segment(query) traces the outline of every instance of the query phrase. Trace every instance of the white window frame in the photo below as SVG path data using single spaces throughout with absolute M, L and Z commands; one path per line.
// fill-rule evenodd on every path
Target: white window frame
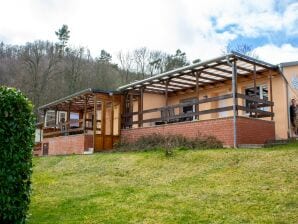
M 65 111 L 57 111 L 57 119 L 56 124 L 58 125 L 59 124 L 62 117 L 61 115 L 63 114 L 65 119 L 65 123 L 67 120 L 67 112 Z
M 53 110 L 48 110 L 47 112 L 46 110 L 45 118 L 45 122 L 44 127 L 49 127 L 48 122 L 52 120 L 49 120 L 49 113 L 54 113 L 55 116 L 55 111 Z
M 181 103 L 184 103 L 192 101 L 196 99 L 195 97 L 191 97 L 193 98 L 189 98 L 183 99 L 179 102 Z M 193 113 L 196 112 L 196 105 L 192 105 L 192 111 Z M 192 121 L 196 120 L 196 116 L 192 116 L 192 120 L 190 121 Z M 183 112 L 183 108 L 185 107 L 182 107 L 182 114 Z
M 260 87 L 258 88 L 260 89 L 259 92 L 260 92 L 259 95 L 260 99 L 264 99 L 264 95 L 263 90 L 264 89 L 266 88 L 268 92 L 269 91 L 268 86 L 267 84 L 259 84 L 261 85 L 256 85 L 256 88 Z M 244 90 L 244 94 L 246 94 L 246 89 L 249 89 L 255 87 L 252 85 L 248 85 L 250 86 L 246 86 Z M 269 107 L 261 107 L 263 108 L 258 108 L 264 111 L 269 111 Z M 244 112 L 246 115 L 250 113 L 249 112 L 245 112 L 244 110 Z M 269 92 L 267 94 L 269 99 Z M 245 107 L 246 105 L 246 99 L 245 101 Z

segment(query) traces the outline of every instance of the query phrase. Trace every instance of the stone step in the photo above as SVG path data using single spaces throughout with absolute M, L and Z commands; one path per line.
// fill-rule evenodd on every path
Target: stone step
M 264 144 L 240 144 L 239 143 L 238 148 L 247 148 L 252 149 L 263 148 L 264 146 Z

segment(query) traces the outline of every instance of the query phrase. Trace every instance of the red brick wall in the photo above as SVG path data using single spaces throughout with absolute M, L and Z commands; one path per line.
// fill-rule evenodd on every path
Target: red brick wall
M 77 154 L 83 154 L 85 148 L 93 147 L 93 136 L 91 135 L 78 134 L 78 135 L 61 136 L 57 137 L 49 138 L 44 138 L 42 142 L 43 143 L 49 143 L 48 155 L 56 155 Z
M 268 140 L 274 140 L 275 138 L 275 123 L 272 121 L 268 121 L 250 118 L 243 117 L 239 117 L 237 120 L 237 136 L 238 144 L 263 144 Z
M 170 134 L 179 134 L 189 138 L 195 138 L 199 133 L 205 135 L 212 135 L 222 141 L 225 146 L 233 146 L 233 119 L 232 117 L 216 119 L 200 121 L 177 123 L 169 124 L 151 127 L 138 128 L 132 129 L 121 129 L 121 140 L 131 142 L 135 141 L 142 136 L 150 134 L 155 133 L 163 135 Z M 275 133 L 274 122 L 261 120 L 257 119 L 253 119 L 242 117 L 237 117 L 238 137 L 238 144 L 259 144 L 263 143 L 267 140 L 275 138 Z
M 85 138 L 84 149 L 93 148 L 93 135 L 85 135 Z
M 157 126 L 131 129 L 125 129 L 121 130 L 121 139 L 125 141 L 132 142 L 136 140 L 140 137 L 148 134 L 157 133 L 162 135 L 171 134 L 179 134 L 189 138 L 195 138 L 199 133 L 205 135 L 212 135 L 223 141 L 225 145 L 233 145 L 233 134 L 232 130 L 233 126 L 231 118 L 224 118 L 220 119 L 217 119 L 191 122 L 175 123 Z

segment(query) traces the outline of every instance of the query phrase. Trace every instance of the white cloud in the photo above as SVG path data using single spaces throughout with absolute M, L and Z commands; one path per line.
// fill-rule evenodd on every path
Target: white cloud
M 286 27 L 287 33 L 291 35 L 298 35 L 298 1 L 297 3 L 291 4 L 286 10 L 284 14 L 283 22 L 285 27 Z
M 12 44 L 20 44 L 37 39 L 56 40 L 54 32 L 64 24 L 68 25 L 70 29 L 70 44 L 89 47 L 95 57 L 103 48 L 114 55 L 120 50 L 128 50 L 143 46 L 153 49 L 157 49 L 173 53 L 178 48 L 186 52 L 191 60 L 198 58 L 206 59 L 218 56 L 229 41 L 236 39 L 240 35 L 253 37 L 279 30 L 286 30 L 289 35 L 297 34 L 298 2 L 287 6 L 283 14 L 274 10 L 274 0 L 252 0 L 248 1 L 242 0 L 210 0 L 206 1 L 190 0 L 128 0 L 124 1 L 118 0 L 50 0 L 43 1 L 37 0 L 28 0 L 24 1 L 14 0 L 0 0 L 1 9 L 0 18 L 0 38 Z M 236 25 L 228 31 L 217 32 L 218 29 L 222 29 L 230 25 Z
M 290 44 L 285 44 L 279 47 L 275 45 L 269 44 L 262 46 L 255 49 L 254 52 L 263 60 L 271 63 L 276 64 L 284 62 L 293 61 L 298 61 L 298 48 L 294 47 Z

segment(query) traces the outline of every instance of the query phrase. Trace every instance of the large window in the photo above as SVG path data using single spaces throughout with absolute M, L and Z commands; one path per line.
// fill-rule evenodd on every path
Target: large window
M 45 119 L 45 127 L 54 127 L 55 125 L 55 111 L 53 110 L 49 110 L 46 112 Z
M 70 115 L 70 128 L 78 128 L 79 126 L 79 115 L 80 114 L 71 112 Z
M 45 123 L 45 127 L 55 127 L 55 111 L 53 110 L 49 110 L 46 112 Z M 57 126 L 61 121 L 63 118 L 65 123 L 67 119 L 67 112 L 63 111 L 57 111 L 56 124 Z
M 181 113 L 182 112 L 184 114 L 186 114 L 196 112 L 196 105 L 190 105 L 188 106 L 183 106 L 182 109 Z M 182 100 L 181 99 L 181 103 L 185 103 L 192 102 L 197 98 L 191 98 Z M 195 120 L 195 116 L 190 116 L 183 119 L 184 120 Z
M 260 85 L 256 87 L 256 96 L 260 99 L 268 100 L 268 89 L 267 85 Z M 254 97 L 255 95 L 254 87 L 250 87 L 245 89 L 245 95 Z M 246 100 L 245 105 L 248 108 L 255 108 L 252 106 L 253 102 L 249 100 Z M 257 108 L 263 110 L 267 110 L 270 108 L 266 107 L 264 108 Z

